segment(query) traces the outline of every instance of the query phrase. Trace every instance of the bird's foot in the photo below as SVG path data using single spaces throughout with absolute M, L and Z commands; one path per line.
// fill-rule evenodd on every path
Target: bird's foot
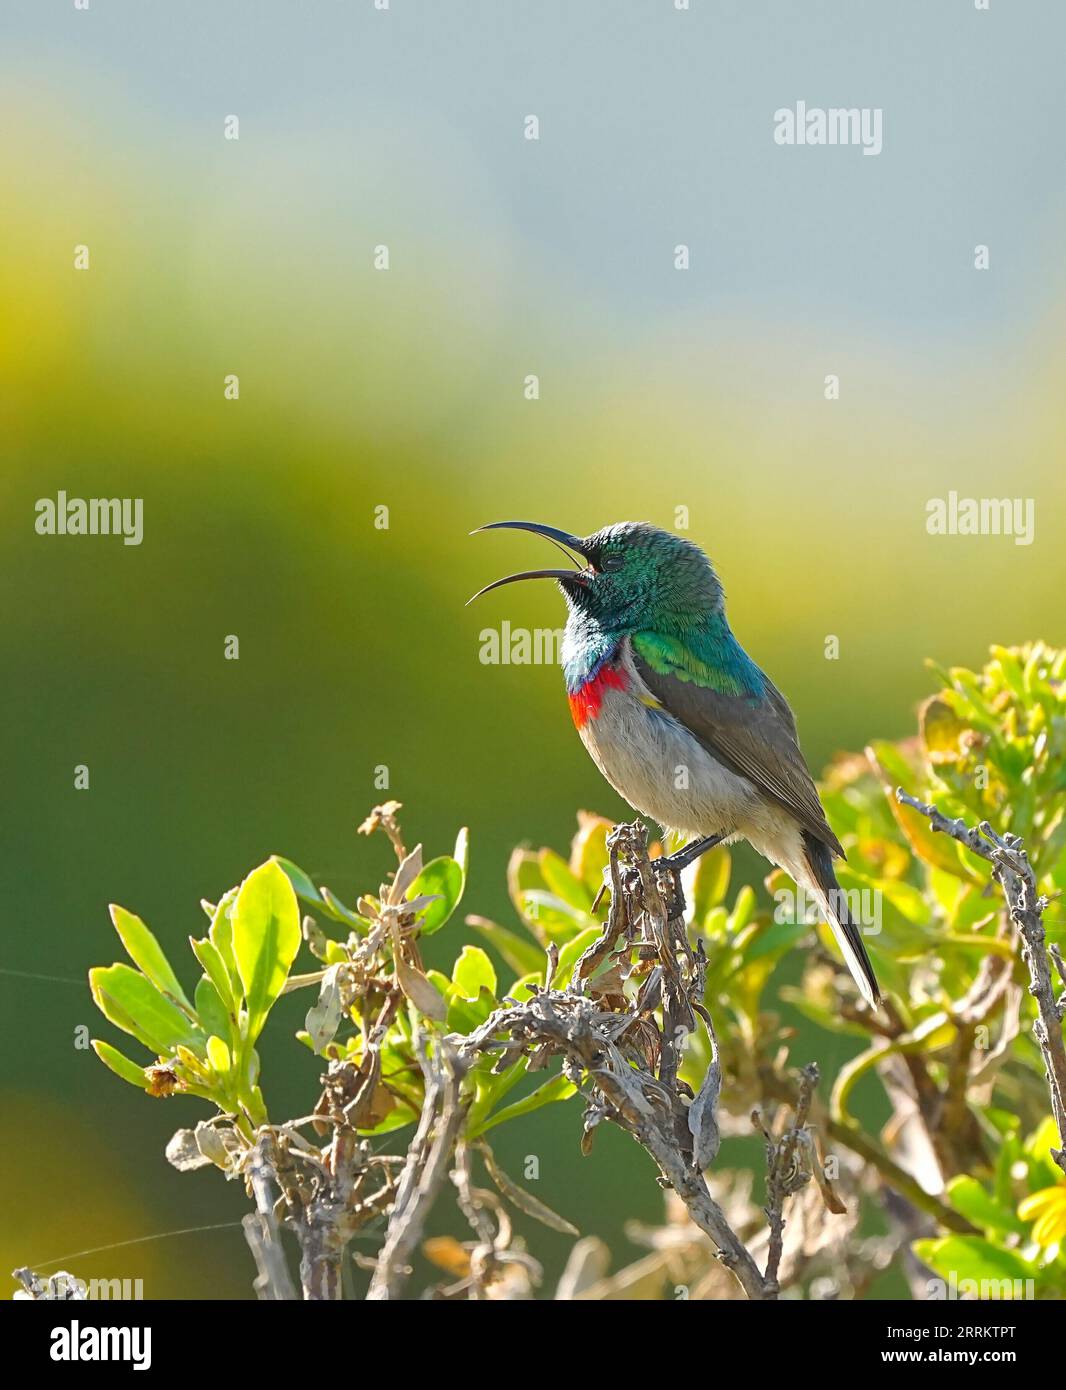
M 667 867 L 675 872 L 679 872 L 688 866 L 705 853 L 727 839 L 732 832 L 722 832 L 716 835 L 704 837 L 691 842 L 672 855 L 662 857 L 654 863 L 662 867 Z

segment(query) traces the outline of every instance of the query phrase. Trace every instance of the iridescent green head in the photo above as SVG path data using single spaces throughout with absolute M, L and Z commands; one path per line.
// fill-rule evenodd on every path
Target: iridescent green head
M 679 630 L 723 608 L 723 590 L 707 556 L 692 541 L 644 522 L 617 522 L 583 539 L 536 522 L 501 522 L 479 529 L 520 529 L 540 534 L 584 560 L 584 568 L 527 571 L 500 579 L 482 589 L 475 597 L 503 584 L 531 578 L 553 578 L 559 582 L 571 611 L 589 618 L 604 630 L 621 632 L 648 629 L 664 631 Z

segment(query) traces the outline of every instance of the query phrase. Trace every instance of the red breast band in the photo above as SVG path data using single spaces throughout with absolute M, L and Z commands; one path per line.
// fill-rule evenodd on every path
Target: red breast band
M 579 730 L 591 718 L 595 718 L 599 715 L 606 690 L 612 688 L 622 690 L 626 689 L 626 679 L 621 670 L 614 666 L 604 663 L 596 674 L 568 696 L 572 717 L 575 725 Z

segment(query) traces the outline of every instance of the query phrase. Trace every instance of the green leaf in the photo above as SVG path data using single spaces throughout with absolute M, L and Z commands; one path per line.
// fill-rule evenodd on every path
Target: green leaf
M 552 977 L 551 986 L 555 988 L 564 988 L 568 983 L 573 970 L 581 956 L 602 934 L 602 927 L 593 926 L 581 932 L 561 948 L 556 969 Z
M 1012 1208 L 1000 1205 L 977 1180 L 969 1176 L 959 1176 L 948 1182 L 946 1194 L 951 1205 L 975 1226 L 988 1230 L 1026 1235 L 1027 1227 L 1017 1216 Z
M 468 1135 L 469 1139 L 484 1133 L 500 1124 L 531 1113 L 548 1104 L 571 1097 L 576 1093 L 577 1087 L 563 1075 L 559 1074 L 545 1082 L 524 1098 L 498 1110 L 487 1119 L 476 1132 Z
M 1039 1187 L 1055 1185 L 1062 1180 L 1060 1171 L 1050 1156 L 1051 1149 L 1060 1147 L 1057 1125 L 1051 1115 L 1047 1115 L 1024 1143 L 1024 1152 L 1029 1160 L 1031 1191 Z
M 456 992 L 465 999 L 477 999 L 481 988 L 486 989 L 491 996 L 495 997 L 497 986 L 497 977 L 490 959 L 484 950 L 479 947 L 467 945 L 463 947 L 452 971 L 452 983 Z
M 738 892 L 731 912 L 727 922 L 727 931 L 731 933 L 737 933 L 751 920 L 755 913 L 757 905 L 756 895 L 750 885 L 745 884 Z
M 898 879 L 877 878 L 846 870 L 846 866 L 841 866 L 846 872 L 849 883 L 840 885 L 856 889 L 856 900 L 875 902 L 877 895 L 881 895 L 909 925 L 921 927 L 928 925 L 931 917 L 930 905 L 925 895 L 913 885 Z
M 280 866 L 288 878 L 297 896 L 322 911 L 328 912 L 328 906 L 310 876 L 292 861 L 280 855 L 272 855 L 272 861 Z
M 520 910 L 523 916 L 531 922 L 535 931 L 546 941 L 552 940 L 561 945 L 589 925 L 588 914 L 573 908 L 551 893 L 535 889 L 529 889 L 520 894 Z
M 541 849 L 538 859 L 541 872 L 550 891 L 562 901 L 584 913 L 590 911 L 593 899 L 593 893 L 571 869 L 565 860 L 552 849 Z
M 233 951 L 233 938 L 232 917 L 239 889 L 234 888 L 229 890 L 223 895 L 218 904 L 208 932 L 208 938 L 215 947 L 225 965 L 231 981 L 230 994 L 233 999 L 238 1002 L 244 997 Z
M 245 879 L 239 890 L 233 913 L 233 951 L 247 1004 L 249 1041 L 254 1041 L 261 1031 L 271 1007 L 280 993 L 301 942 L 300 917 L 294 888 L 281 866 L 269 859 Z
M 998 1297 L 1013 1297 L 1015 1280 L 1023 1281 L 1018 1295 L 1024 1297 L 1024 1281 L 1034 1278 L 1034 1268 L 1016 1253 L 977 1236 L 955 1235 L 944 1238 L 916 1240 L 912 1248 L 919 1259 L 943 1278 L 961 1284 L 962 1280 L 996 1281 Z
M 140 1089 L 147 1090 L 149 1085 L 143 1068 L 125 1056 L 107 1042 L 95 1039 L 90 1042 L 96 1054 L 104 1064 L 118 1076 Z
M 848 1101 L 857 1081 L 881 1061 L 893 1055 L 916 1052 L 931 1053 L 952 1043 L 957 1035 L 957 1025 L 944 1010 L 937 1010 L 927 1015 L 910 1031 L 889 1042 L 876 1043 L 852 1059 L 840 1069 L 830 1099 L 831 1114 L 837 1122 L 852 1123 L 848 1111 Z
M 365 935 L 369 928 L 369 921 L 350 909 L 326 885 L 322 885 L 320 892 L 327 911 L 333 920 L 344 924 L 361 935 Z
M 687 894 L 692 905 L 692 920 L 695 925 L 701 926 L 709 912 L 725 900 L 731 876 L 731 855 L 728 847 L 722 844 L 698 858 L 690 873 L 690 880 L 687 886 Z
M 210 938 L 197 939 L 190 937 L 190 944 L 194 954 L 212 983 L 225 1009 L 236 1013 L 243 996 L 234 997 L 231 975 L 219 950 Z
M 1011 1203 L 1014 1198 L 1014 1184 L 1013 1173 L 1014 1165 L 1021 1155 L 1022 1147 L 1019 1135 L 1016 1130 L 1006 1135 L 996 1161 L 994 1188 L 994 1196 L 997 1203 L 1002 1206 Z
M 223 1039 L 216 1035 L 208 1036 L 206 1047 L 208 1060 L 215 1072 L 222 1076 L 227 1075 L 230 1069 L 231 1063 L 230 1051 Z
M 189 1001 L 155 936 L 140 918 L 116 904 L 109 904 L 109 910 L 112 921 L 126 951 L 135 964 L 163 993 L 171 995 L 189 1007 Z
M 499 954 L 506 964 L 520 976 L 543 970 L 545 956 L 543 949 L 537 944 L 502 926 L 487 919 L 475 916 L 467 916 L 466 923 L 481 935 Z
M 318 888 L 309 875 L 292 861 L 283 856 L 274 855 L 270 858 L 283 869 L 298 898 L 326 915 L 332 920 L 354 928 L 364 935 L 368 926 L 367 921 L 347 907 L 326 887 Z
M 449 920 L 462 897 L 465 885 L 465 874 L 461 863 L 449 856 L 441 856 L 429 862 L 414 881 L 407 895 L 408 901 L 424 895 L 436 895 L 437 899 L 426 907 L 419 921 L 419 928 L 422 936 L 429 936 L 440 930 Z
M 350 957 L 343 943 L 327 938 L 324 959 L 327 966 L 345 963 Z
M 867 748 L 867 757 L 875 773 L 886 787 L 890 784 L 901 785 L 907 788 L 914 781 L 916 773 L 915 765 L 905 757 L 896 745 L 886 740 L 873 740 Z
M 507 995 L 518 1003 L 525 1002 L 543 987 L 544 967 L 536 971 L 525 974 L 514 982 L 507 991 Z
M 398 1101 L 397 1105 L 375 1126 L 371 1128 L 360 1128 L 359 1134 L 380 1136 L 404 1127 L 417 1118 L 417 1111 L 410 1105 L 403 1101 Z
M 529 850 L 516 848 L 512 853 L 507 866 L 508 889 L 517 911 L 522 912 L 522 895 L 532 889 L 546 891 L 547 886 L 540 868 L 538 856 Z
M 741 957 L 741 961 L 737 968 L 743 969 L 762 957 L 783 955 L 805 936 L 811 933 L 812 928 L 804 922 L 785 922 L 760 923 L 737 944 L 737 950 Z
M 911 849 L 923 861 L 961 879 L 974 878 L 975 874 L 967 865 L 975 858 L 943 833 L 934 832 L 925 816 L 897 800 L 894 787 L 886 782 L 884 786 L 885 795 L 892 814 Z M 915 779 L 913 771 L 907 769 L 907 776 L 894 779 L 909 792 Z M 890 745 L 878 743 L 873 746 L 877 757 L 883 765 Z
M 258 1126 L 266 1123 L 268 1118 L 264 1100 L 261 1091 L 257 1085 L 252 1085 L 250 1090 L 241 1096 L 241 1106 L 246 1112 L 252 1124 Z M 254 1060 L 256 1055 L 253 1050 L 250 1058 Z
M 802 990 L 791 986 L 784 986 L 778 992 L 778 997 L 790 1005 L 805 1018 L 831 1033 L 848 1034 L 868 1040 L 869 1034 L 865 1026 L 844 1019 L 836 1012 L 807 997 Z
M 612 827 L 609 820 L 585 811 L 578 811 L 579 828 L 571 843 L 569 867 L 595 895 L 604 884 L 604 872 L 609 868 L 609 853 L 605 840 Z
M 446 1025 L 449 1031 L 467 1035 L 482 1025 L 489 1017 L 496 1005 L 494 997 L 484 985 L 479 988 L 476 998 L 465 998 L 457 993 L 451 994 L 448 1001 L 446 1015 Z
M 206 1037 L 179 1007 L 158 990 L 146 976 L 124 963 L 117 963 L 109 967 L 96 967 L 88 973 L 93 1000 L 107 1018 L 117 1026 L 138 1039 L 158 1055 L 170 1054 L 180 1042 L 202 1050 Z
M 195 1006 L 197 1015 L 207 1034 L 215 1034 L 221 1037 L 232 1036 L 233 1021 L 211 978 L 203 975 L 197 985 L 195 995 Z
M 488 1114 L 498 1105 L 527 1072 L 528 1059 L 523 1056 L 499 1073 L 494 1073 L 491 1068 L 500 1060 L 488 1053 L 481 1059 L 488 1064 L 486 1069 L 475 1072 L 476 1096 L 468 1111 L 466 1130 L 471 1135 L 479 1132 Z

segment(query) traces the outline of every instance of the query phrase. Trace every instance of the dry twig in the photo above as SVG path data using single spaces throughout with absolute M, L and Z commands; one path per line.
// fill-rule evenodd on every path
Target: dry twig
M 679 1195 L 693 1221 L 711 1240 L 750 1298 L 759 1300 L 777 1297 L 776 1267 L 764 1275 L 710 1193 L 701 1169 L 717 1147 L 717 1105 L 720 1076 L 713 1026 L 703 1003 L 705 965 L 702 949 L 689 946 L 683 914 L 684 904 L 677 873 L 648 859 L 645 829 L 638 823 L 617 826 L 608 839 L 612 893 L 610 912 L 600 937 L 581 957 L 565 990 L 545 986 L 526 1001 L 501 1008 L 470 1036 L 452 1038 L 462 1058 L 470 1062 L 484 1052 L 499 1051 L 498 1071 L 525 1054 L 543 1065 L 552 1054 L 562 1056 L 564 1073 L 585 1090 L 586 1151 L 595 1125 L 608 1119 L 631 1133 L 657 1163 L 663 1182 Z M 632 1004 L 613 1009 L 596 995 L 594 974 L 605 962 L 627 974 L 634 949 L 643 981 Z M 700 1018 L 706 1026 L 714 1057 L 697 1098 L 677 1074 L 686 1036 L 696 1028 Z M 780 1237 L 784 1198 L 803 1185 L 790 1160 L 784 1158 L 771 1176 L 771 1207 Z M 792 1139 L 780 1146 L 791 1153 L 800 1142 L 816 1071 L 807 1072 Z
M 1051 1149 L 1051 1158 L 1066 1174 L 1066 1043 L 1063 1036 L 1063 1005 L 1055 999 L 1052 972 L 1053 954 L 1049 956 L 1042 917 L 1049 901 L 1038 893 L 1036 879 L 1020 837 L 1009 834 L 1000 835 L 985 821 L 975 829 L 962 820 L 948 818 L 934 806 L 921 802 L 898 787 L 896 798 L 928 819 L 932 830 L 947 834 L 993 866 L 991 871 L 1003 890 L 1009 917 L 1017 932 L 1030 978 L 1029 992 L 1036 1001 L 1038 1014 L 1033 1031 L 1043 1059 L 1053 1115 L 1059 1132 L 1061 1147 Z M 1063 980 L 1059 959 L 1053 961 Z
M 444 1180 L 465 1112 L 460 1100 L 460 1085 L 465 1069 L 465 1059 L 457 1055 L 448 1038 L 438 1040 L 432 1052 L 424 1039 L 416 1040 L 425 1082 L 425 1099 L 418 1127 L 398 1185 L 386 1235 L 367 1296 L 371 1301 L 400 1298 L 410 1272 L 410 1261 L 422 1238 L 425 1222 Z

